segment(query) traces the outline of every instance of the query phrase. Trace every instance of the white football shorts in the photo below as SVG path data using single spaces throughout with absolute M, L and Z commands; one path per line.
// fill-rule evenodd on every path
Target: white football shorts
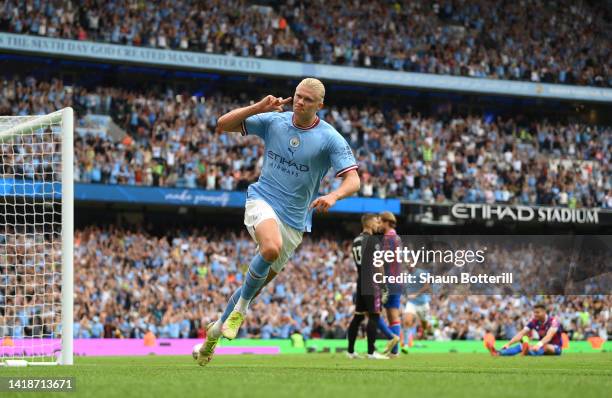
M 426 320 L 430 309 L 429 303 L 422 304 L 420 305 L 416 305 L 413 303 L 409 301 L 407 301 L 404 309 L 404 313 L 407 314 L 412 314 L 418 316 L 420 320 Z
M 266 202 L 260 199 L 247 200 L 245 207 L 245 212 L 244 223 L 253 240 L 257 242 L 255 234 L 255 228 L 263 221 L 267 219 L 275 219 L 279 227 L 282 240 L 282 247 L 279 257 L 271 264 L 271 269 L 278 273 L 282 270 L 302 240 L 303 232 L 291 227 L 280 220 L 271 206 Z

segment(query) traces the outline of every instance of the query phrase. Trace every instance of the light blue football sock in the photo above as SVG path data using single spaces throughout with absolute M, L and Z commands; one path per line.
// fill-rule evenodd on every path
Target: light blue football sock
M 221 317 L 221 322 L 225 322 L 225 321 L 233 310 L 239 298 L 240 298 L 242 287 L 239 287 L 232 295 Z
M 272 262 L 267 261 L 258 253 L 253 259 L 250 264 L 241 290 L 240 297 L 245 300 L 250 301 L 264 284 L 269 272 Z
M 408 346 L 410 333 L 411 328 L 404 328 L 403 331 L 403 345 L 407 347 Z

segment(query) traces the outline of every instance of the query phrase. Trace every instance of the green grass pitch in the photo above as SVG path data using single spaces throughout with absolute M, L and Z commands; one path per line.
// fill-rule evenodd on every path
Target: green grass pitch
M 275 397 L 279 396 L 324 398 L 383 397 L 518 397 L 562 397 L 583 398 L 612 396 L 612 353 L 595 354 L 567 354 L 560 357 L 528 357 L 494 358 L 484 354 L 426 354 L 406 355 L 394 360 L 375 361 L 369 360 L 350 360 L 339 354 L 280 355 L 272 356 L 217 356 L 207 367 L 198 367 L 190 356 L 106 357 L 77 358 L 73 367 L 0 368 L 0 376 L 37 377 L 72 376 L 76 378 L 76 391 L 71 393 L 0 393 L 2 397 L 22 396 L 111 397 Z

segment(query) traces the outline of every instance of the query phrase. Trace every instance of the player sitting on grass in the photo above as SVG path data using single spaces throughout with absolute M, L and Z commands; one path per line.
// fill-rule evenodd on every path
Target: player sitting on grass
M 220 117 L 217 124 L 217 130 L 234 132 L 241 131 L 243 135 L 256 135 L 263 140 L 265 147 L 265 157 L 261 174 L 257 182 L 248 187 L 244 223 L 251 236 L 258 243 L 258 251 L 248 268 L 242 286 L 233 293 L 221 318 L 207 327 L 207 339 L 200 350 L 197 361 L 201 365 L 205 365 L 211 360 L 221 336 L 231 339 L 235 338 L 247 312 L 249 304 L 259 291 L 281 271 L 302 240 L 303 231 L 310 231 L 312 212 L 316 210 L 327 212 L 338 200 L 353 195 L 360 187 L 357 165 L 351 149 L 345 139 L 330 125 L 318 117 L 317 113 L 322 107 L 326 89 L 319 80 L 308 78 L 299 83 L 293 96 L 293 112 L 284 112 L 283 106 L 291 102 L 292 98 L 278 98 L 270 95 L 252 105 L 234 110 Z M 317 198 L 320 183 L 330 168 L 334 169 L 336 177 L 342 177 L 343 181 L 337 190 Z
M 532 356 L 553 355 L 561 355 L 562 349 L 562 334 L 560 323 L 553 317 L 547 314 L 543 304 L 536 304 L 534 307 L 534 316 L 532 320 L 507 343 L 503 346 L 501 350 L 496 350 L 492 342 L 487 342 L 487 348 L 493 356 L 511 356 L 519 354 Z M 539 342 L 531 347 L 526 341 L 525 343 L 513 345 L 520 342 L 520 341 L 533 330 L 537 331 L 539 338 Z
M 353 258 L 358 271 L 357 286 L 355 294 L 355 313 L 348 329 L 348 357 L 352 359 L 360 358 L 360 356 L 354 352 L 355 343 L 360 325 L 367 315 L 367 330 L 368 359 L 388 359 L 388 357 L 375 351 L 375 346 L 378 321 L 380 317 L 382 302 L 382 292 L 379 286 L 373 282 L 374 268 L 372 263 L 367 261 L 362 264 L 362 251 L 367 244 L 367 240 L 381 228 L 380 218 L 374 214 L 370 213 L 362 216 L 361 220 L 362 226 L 362 233 L 354 239 L 352 247 Z

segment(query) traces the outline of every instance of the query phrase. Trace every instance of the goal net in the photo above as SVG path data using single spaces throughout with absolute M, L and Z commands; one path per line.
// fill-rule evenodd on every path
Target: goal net
M 40 116 L 0 116 L 0 356 L 0 364 L 11 366 L 73 364 L 72 332 L 73 312 L 73 114 L 71 107 L 51 114 Z

